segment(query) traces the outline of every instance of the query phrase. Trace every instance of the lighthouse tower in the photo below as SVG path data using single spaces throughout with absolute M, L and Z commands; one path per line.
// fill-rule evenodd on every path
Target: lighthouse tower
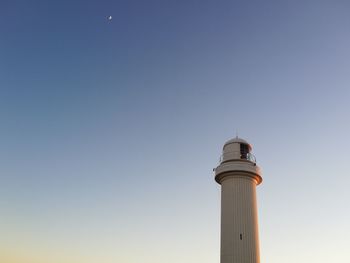
M 223 151 L 219 166 L 214 169 L 216 182 L 221 185 L 221 244 L 220 263 L 260 263 L 259 248 L 258 223 L 256 195 L 256 186 L 262 182 L 261 172 L 256 163 L 255 157 L 251 154 L 252 146 L 246 141 L 237 137 L 228 141 L 224 144 Z

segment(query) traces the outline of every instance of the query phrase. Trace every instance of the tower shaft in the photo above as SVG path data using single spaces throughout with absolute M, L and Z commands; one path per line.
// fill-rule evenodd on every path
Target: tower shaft
M 235 175 L 237 176 L 227 176 L 221 183 L 221 263 L 259 263 L 258 221 L 257 216 L 256 191 L 256 181 L 250 177 Z

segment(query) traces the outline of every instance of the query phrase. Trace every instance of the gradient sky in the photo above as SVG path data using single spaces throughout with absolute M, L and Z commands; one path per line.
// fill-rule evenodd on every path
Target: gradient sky
M 9 263 L 140 263 L 206 263 L 219 262 L 220 233 L 220 186 L 215 183 L 212 168 L 217 166 L 223 143 L 237 134 L 251 143 L 264 179 L 258 190 L 261 261 L 271 263 L 350 262 L 349 158 L 350 140 L 350 5 L 348 1 L 196 1 L 192 0 L 56 1 L 31 1 L 1 0 L 0 8 L 0 262 Z

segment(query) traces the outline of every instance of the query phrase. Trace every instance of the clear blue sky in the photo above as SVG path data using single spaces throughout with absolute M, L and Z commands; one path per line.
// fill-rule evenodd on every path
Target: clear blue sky
M 161 263 L 219 262 L 220 187 L 214 181 L 212 170 L 217 164 L 223 143 L 238 134 L 252 144 L 258 163 L 263 170 L 264 183 L 258 187 L 261 260 L 268 263 L 350 262 L 349 168 L 350 100 L 350 4 L 346 1 L 153 1 L 28 1 L 4 0 L 0 5 L 0 261 L 14 263 L 92 263 L 96 262 Z

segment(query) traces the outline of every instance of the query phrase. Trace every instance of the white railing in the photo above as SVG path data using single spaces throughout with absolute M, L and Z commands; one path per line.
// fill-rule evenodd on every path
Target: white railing
M 256 160 L 255 156 L 251 153 L 244 153 L 246 154 L 241 154 L 240 157 L 240 159 L 247 160 L 254 163 L 255 164 L 256 164 Z M 225 155 L 223 154 L 222 154 L 219 159 L 219 163 L 221 163 L 223 160 L 223 156 Z M 225 154 L 229 154 L 231 152 L 226 152 Z M 229 160 L 231 159 L 230 157 Z

